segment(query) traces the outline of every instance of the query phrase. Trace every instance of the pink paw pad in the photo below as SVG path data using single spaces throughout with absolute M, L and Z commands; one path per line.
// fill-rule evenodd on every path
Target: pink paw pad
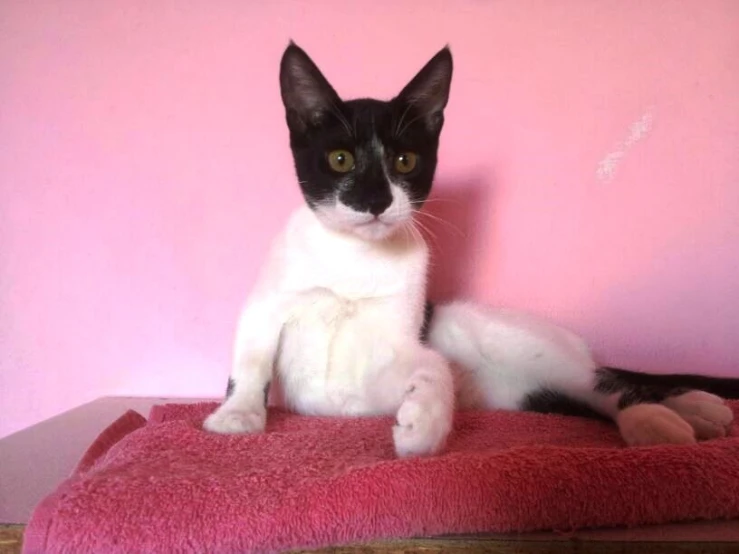
M 695 432 L 696 437 L 700 440 L 707 440 L 724 437 L 727 435 L 733 421 L 733 412 L 723 401 L 720 397 L 701 391 L 691 391 L 681 395 L 665 399 L 662 404 L 678 414 L 691 425 Z
M 622 436 L 627 444 L 634 446 L 643 446 L 663 444 L 692 444 L 696 442 L 696 437 L 692 426 L 674 411 L 660 404 L 637 404 L 621 410 L 617 416 L 616 421 Z

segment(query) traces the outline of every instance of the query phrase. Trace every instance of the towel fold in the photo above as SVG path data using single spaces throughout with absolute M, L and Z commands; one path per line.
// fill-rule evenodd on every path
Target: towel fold
M 506 412 L 465 412 L 456 414 L 454 429 L 444 455 L 421 459 L 395 459 L 391 434 L 392 418 L 329 418 L 300 416 L 271 409 L 265 434 L 225 436 L 202 431 L 202 420 L 217 404 L 155 405 L 147 421 L 134 411 L 124 414 L 91 445 L 71 477 L 37 507 L 25 534 L 24 553 L 76 553 L 267 552 L 361 542 L 376 539 L 451 534 L 576 529 L 739 517 L 739 435 L 735 428 L 727 438 L 686 446 L 624 447 L 615 428 L 607 423 L 561 416 Z M 739 401 L 729 404 L 739 418 Z

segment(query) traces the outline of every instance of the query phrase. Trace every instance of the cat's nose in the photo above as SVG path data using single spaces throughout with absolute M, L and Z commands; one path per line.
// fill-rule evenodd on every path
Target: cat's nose
M 383 195 L 374 198 L 369 201 L 368 208 L 369 213 L 375 216 L 378 216 L 385 212 L 392 202 L 392 197 L 388 198 Z

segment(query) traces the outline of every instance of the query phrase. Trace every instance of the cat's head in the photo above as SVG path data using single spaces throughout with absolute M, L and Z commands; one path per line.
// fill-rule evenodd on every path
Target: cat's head
M 305 200 L 323 224 L 332 229 L 350 233 L 367 240 L 384 240 L 410 222 L 430 193 L 436 167 L 439 138 L 444 119 L 443 112 L 448 100 L 453 66 L 450 50 L 445 47 L 432 58 L 395 98 L 389 101 L 369 99 L 342 100 L 306 53 L 291 42 L 283 54 L 280 70 L 280 84 L 297 175 Z

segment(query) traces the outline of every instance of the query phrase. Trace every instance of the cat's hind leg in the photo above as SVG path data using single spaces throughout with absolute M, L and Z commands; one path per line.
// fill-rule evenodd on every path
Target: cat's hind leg
M 706 440 L 726 436 L 733 420 L 733 413 L 720 396 L 693 387 L 704 387 L 710 390 L 720 391 L 730 396 L 736 380 L 686 375 L 657 375 L 634 372 L 616 368 L 603 367 L 596 370 L 596 393 L 612 394 L 618 398 L 617 404 L 618 412 L 616 420 L 624 435 L 643 434 L 637 429 L 648 429 L 653 432 L 649 419 L 672 417 L 663 410 L 668 409 L 672 412 L 678 414 L 689 426 L 695 439 Z M 677 424 L 673 419 L 673 428 L 677 431 Z
M 430 345 L 465 370 L 467 378 L 475 385 L 466 389 L 479 392 L 471 404 L 477 407 L 496 409 L 529 410 L 611 418 L 618 426 L 626 443 L 634 445 L 673 443 L 682 444 L 724 436 L 733 419 L 733 414 L 720 397 L 706 392 L 718 393 L 722 396 L 736 392 L 738 380 L 694 376 L 652 375 L 598 367 L 580 337 L 540 319 L 516 312 L 492 310 L 466 303 L 454 303 L 437 307 L 431 320 L 428 340 Z M 461 398 L 460 403 L 464 405 L 467 399 Z
M 690 390 L 681 394 L 667 398 L 662 401 L 664 405 L 677 413 L 692 426 L 698 440 L 704 440 L 722 437 L 728 435 L 734 418 L 732 410 L 727 407 L 722 398 L 700 390 Z

